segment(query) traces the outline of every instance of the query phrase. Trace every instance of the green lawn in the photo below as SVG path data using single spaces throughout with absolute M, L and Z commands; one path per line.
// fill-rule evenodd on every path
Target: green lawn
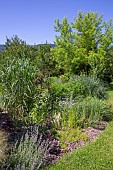
M 111 122 L 103 133 L 93 142 L 82 148 L 77 150 L 72 153 L 68 154 L 62 159 L 57 163 L 54 165 L 50 167 L 47 167 L 46 170 L 113 170 L 113 122 Z

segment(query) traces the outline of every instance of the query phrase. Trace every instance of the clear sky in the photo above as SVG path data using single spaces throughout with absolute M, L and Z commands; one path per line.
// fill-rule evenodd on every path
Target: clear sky
M 4 44 L 6 39 L 6 35 L 9 38 L 14 35 L 16 35 L 20 38 L 24 40 L 29 44 L 35 44 L 44 43 L 47 41 L 52 44 L 55 38 L 54 25 L 54 20 L 59 17 L 60 21 L 66 16 L 69 22 L 73 21 L 73 17 L 77 17 L 77 14 L 80 9 L 82 12 L 87 12 L 91 11 L 98 12 L 99 15 L 103 14 L 104 15 L 103 19 L 104 21 L 108 21 L 109 19 L 113 18 L 113 0 L 0 0 L 0 44 Z

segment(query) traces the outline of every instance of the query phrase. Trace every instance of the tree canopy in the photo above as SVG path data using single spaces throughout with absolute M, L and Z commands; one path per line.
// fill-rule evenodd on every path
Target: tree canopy
M 55 20 L 55 31 L 59 33 L 56 37 L 55 44 L 56 42 L 56 46 L 55 48 L 51 50 L 53 59 L 55 59 L 57 63 L 57 68 L 59 69 L 63 69 L 65 73 L 67 72 L 71 72 L 77 74 L 83 71 L 87 73 L 91 70 L 96 70 L 96 73 L 99 68 L 101 68 L 101 71 L 105 66 L 107 57 L 110 57 L 107 55 L 110 46 L 113 41 L 113 25 L 111 20 L 107 22 L 103 22 L 103 16 L 98 16 L 98 12 L 88 12 L 82 13 L 80 10 L 77 18 L 74 18 L 74 22 L 70 23 L 68 23 L 67 18 L 64 18 L 60 24 L 59 18 Z

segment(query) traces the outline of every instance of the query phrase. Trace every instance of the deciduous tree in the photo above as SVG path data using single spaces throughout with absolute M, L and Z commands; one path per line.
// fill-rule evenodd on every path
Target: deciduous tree
M 70 24 L 68 23 L 66 18 L 63 19 L 61 23 L 60 23 L 58 19 L 55 22 L 55 31 L 59 33 L 60 34 L 56 36 L 56 47 L 52 50 L 52 54 L 53 58 L 57 61 L 57 67 L 61 69 L 66 73 L 67 72 L 79 73 L 79 72 L 83 71 L 87 73 L 92 69 L 93 70 L 98 74 L 100 67 L 102 71 L 106 66 L 106 60 L 109 56 L 107 55 L 109 47 L 113 40 L 113 29 L 112 22 L 111 20 L 107 22 L 103 22 L 103 16 L 98 16 L 98 12 L 84 12 L 86 13 L 79 12 L 77 18 L 74 18 L 74 22 Z

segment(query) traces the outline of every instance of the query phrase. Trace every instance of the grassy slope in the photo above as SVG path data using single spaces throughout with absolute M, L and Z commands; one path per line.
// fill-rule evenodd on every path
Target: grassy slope
M 113 122 L 111 122 L 108 126 L 106 130 L 93 142 L 86 146 L 72 153 L 68 154 L 56 164 L 50 167 L 47 167 L 46 170 L 113 170 Z M 112 110 L 113 108 L 113 90 L 111 90 L 108 92 L 109 98 L 108 102 L 111 103 Z

